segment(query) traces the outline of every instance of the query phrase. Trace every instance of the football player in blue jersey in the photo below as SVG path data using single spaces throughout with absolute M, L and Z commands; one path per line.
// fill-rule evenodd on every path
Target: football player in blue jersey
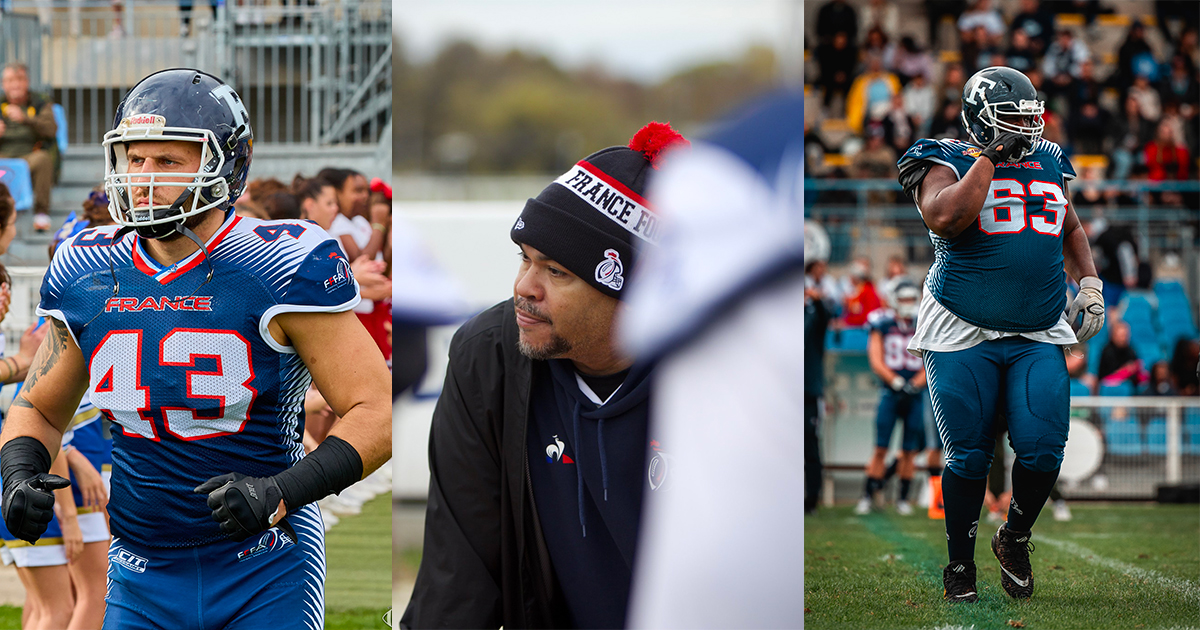
M 238 218 L 231 210 L 247 181 L 253 139 L 247 112 L 236 92 L 217 78 L 193 69 L 172 69 L 150 75 L 132 88 L 117 108 L 113 130 L 105 134 L 106 188 L 115 225 L 83 230 L 58 247 L 42 285 L 38 312 L 52 323 L 0 436 L 0 474 L 3 478 L 3 518 L 9 529 L 22 540 L 37 541 L 53 511 L 53 491 L 69 482 L 47 472 L 83 393 L 113 424 L 109 565 L 104 628 L 322 628 L 325 566 L 323 528 L 315 501 L 349 486 L 390 458 L 389 375 L 381 353 L 350 310 L 360 301 L 357 284 L 336 242 L 315 224 Z M 302 444 L 304 394 L 313 382 L 340 419 L 322 444 L 306 456 Z
M 1007 67 L 986 67 L 964 84 L 961 117 L 971 141 L 920 139 L 898 161 L 900 183 L 916 203 L 936 250 L 910 351 L 923 354 L 936 424 L 945 446 L 946 466 L 942 479 L 949 557 L 944 573 L 945 600 L 976 602 L 974 544 L 994 442 L 993 423 L 998 407 L 1006 412 L 1016 459 L 1012 471 L 1012 496 L 1007 520 L 991 539 L 1004 590 L 1014 598 L 1030 598 L 1034 584 L 1029 558 L 1031 529 L 1057 478 L 1068 430 L 1069 388 L 1063 348 L 1092 337 L 1105 320 L 1101 286 L 1081 224 L 1069 201 L 1067 183 L 1076 173 L 1058 145 L 1041 138 L 1044 106 L 1026 75 Z M 1067 311 L 1067 274 L 1081 286 Z
M 925 448 L 924 408 L 921 393 L 926 385 L 925 369 L 920 358 L 906 352 L 914 332 L 921 293 L 919 288 L 907 280 L 898 285 L 890 297 L 892 309 L 877 309 L 868 316 L 869 334 L 868 357 L 872 371 L 881 379 L 883 387 L 876 419 L 876 442 L 873 454 L 867 465 L 864 493 L 855 510 L 860 515 L 869 513 L 875 493 L 881 489 L 885 481 L 885 458 L 896 422 L 902 420 L 903 434 L 901 448 L 896 464 L 900 485 L 896 509 L 900 515 L 909 516 L 914 512 L 908 499 L 914 472 L 914 456 Z

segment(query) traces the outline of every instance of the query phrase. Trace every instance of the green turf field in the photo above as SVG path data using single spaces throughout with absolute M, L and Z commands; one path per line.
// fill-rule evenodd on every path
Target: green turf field
M 326 629 L 370 628 L 387 628 L 381 618 L 392 605 L 391 495 L 382 495 L 365 504 L 361 515 L 345 518 L 327 534 Z
M 859 518 L 850 505 L 823 510 L 805 520 L 805 628 L 943 628 L 947 627 L 1055 629 L 1138 629 L 1200 627 L 1200 507 L 1141 504 L 1074 504 L 1072 522 L 1054 522 L 1046 509 L 1034 529 L 1031 560 L 1036 584 L 1033 599 L 1020 603 L 1008 597 L 1000 586 L 999 566 L 989 547 L 996 527 L 981 520 L 976 548 L 979 603 L 950 605 L 942 601 L 942 570 L 946 563 L 945 522 L 928 520 L 922 513 L 904 519 L 891 509 Z
M 361 515 L 343 519 L 327 536 L 326 629 L 333 630 L 385 629 L 384 615 L 391 606 L 391 496 L 383 495 L 365 504 Z M 20 629 L 21 607 L 0 606 L 0 630 Z

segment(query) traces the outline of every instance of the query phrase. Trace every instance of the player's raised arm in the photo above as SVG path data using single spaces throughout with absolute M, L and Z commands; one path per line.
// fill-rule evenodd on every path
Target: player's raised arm
M 69 486 L 66 479 L 49 473 L 51 464 L 60 447 L 63 433 L 88 385 L 86 366 L 82 353 L 63 322 L 49 317 L 51 329 L 34 358 L 22 389 L 12 404 L 0 437 L 0 471 L 4 484 L 2 513 L 7 527 L 18 537 L 32 543 L 44 533 L 52 515 L 54 500 L 52 490 Z

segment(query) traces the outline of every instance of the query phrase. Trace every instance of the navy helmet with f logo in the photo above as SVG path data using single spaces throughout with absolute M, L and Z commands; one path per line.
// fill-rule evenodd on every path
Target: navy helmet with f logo
M 962 122 L 972 142 L 985 149 L 1001 131 L 1020 133 L 1029 139 L 1031 148 L 1017 159 L 1029 155 L 1041 137 L 1044 126 L 1042 118 L 1044 103 L 1037 98 L 1037 92 L 1028 78 L 1022 73 L 1011 68 L 995 66 L 983 69 L 974 74 L 964 85 L 961 113 Z

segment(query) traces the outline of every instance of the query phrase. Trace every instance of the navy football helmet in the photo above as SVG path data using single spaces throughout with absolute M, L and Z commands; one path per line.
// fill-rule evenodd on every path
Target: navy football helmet
M 134 228 L 146 238 L 160 238 L 174 232 L 175 223 L 214 208 L 230 211 L 246 185 L 252 153 L 252 133 L 246 108 L 233 88 L 213 76 L 195 69 L 168 69 L 149 75 L 132 88 L 118 106 L 111 131 L 105 134 L 103 142 L 106 164 L 105 184 L 112 220 L 121 225 Z M 198 171 L 185 173 L 171 172 L 129 174 L 129 163 L 126 153 L 127 143 L 140 141 L 185 141 L 201 144 L 201 161 Z M 184 188 L 172 205 L 132 205 L 133 188 L 149 188 L 149 198 L 153 200 L 155 187 Z
M 1037 98 L 1037 92 L 1028 78 L 1021 72 L 1010 68 L 995 66 L 980 70 L 965 83 L 962 98 L 961 117 L 963 125 L 972 141 L 982 148 L 988 147 L 1000 132 L 1013 132 L 1021 134 L 1029 139 L 1031 147 L 1015 159 L 1020 159 L 1031 153 L 1042 135 L 1044 103 Z

